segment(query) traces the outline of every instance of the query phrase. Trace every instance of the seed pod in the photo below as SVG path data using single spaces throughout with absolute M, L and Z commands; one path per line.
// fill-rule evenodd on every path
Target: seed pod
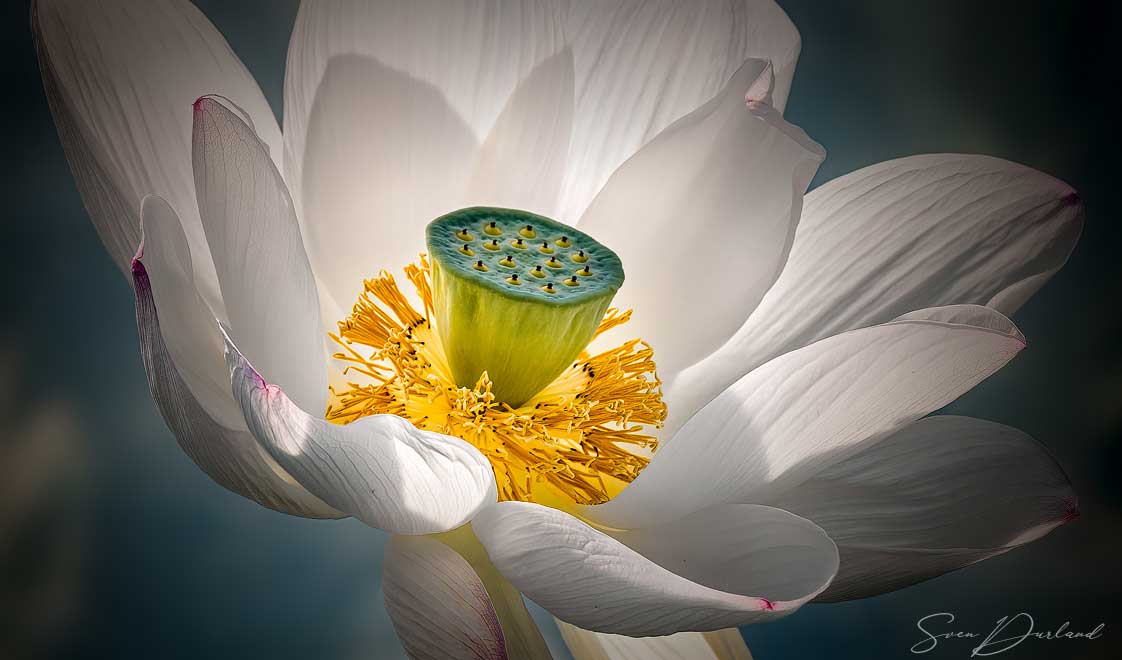
M 579 230 L 541 216 L 519 210 L 477 207 L 452 212 L 431 222 L 425 232 L 431 264 L 435 324 L 458 386 L 473 387 L 485 370 L 489 374 L 495 399 L 517 408 L 556 378 L 588 344 L 625 276 L 618 255 Z M 516 260 L 504 252 L 483 250 L 470 258 L 461 251 L 464 230 L 491 236 L 527 237 L 531 232 L 555 253 L 534 258 L 529 254 Z M 598 275 L 588 280 L 555 272 L 563 263 L 578 261 Z M 523 286 L 523 275 L 533 275 L 536 286 Z

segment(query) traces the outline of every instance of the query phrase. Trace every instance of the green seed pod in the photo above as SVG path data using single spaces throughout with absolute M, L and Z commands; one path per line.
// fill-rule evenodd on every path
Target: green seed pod
M 588 344 L 624 278 L 621 260 L 614 252 L 578 230 L 542 216 L 513 209 L 473 207 L 450 213 L 430 222 L 425 233 L 431 263 L 435 324 L 458 386 L 473 387 L 484 370 L 489 374 L 496 399 L 513 407 L 520 406 L 556 378 Z M 495 242 L 509 246 L 530 236 L 551 248 L 549 253 L 528 250 L 516 257 L 506 250 L 478 250 Z M 566 265 L 576 262 L 586 270 L 577 279 Z

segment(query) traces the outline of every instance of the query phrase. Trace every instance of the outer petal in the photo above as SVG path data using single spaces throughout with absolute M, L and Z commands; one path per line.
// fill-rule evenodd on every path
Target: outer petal
M 939 416 L 921 419 L 878 444 L 824 470 L 772 501 L 820 523 L 838 544 L 842 559 L 839 576 L 819 600 L 837 601 L 865 597 L 901 588 L 1007 551 L 1038 538 L 1077 515 L 1075 494 L 1063 470 L 1035 440 L 1018 430 L 995 423 L 963 417 Z
M 216 98 L 202 97 L 194 103 L 195 122 L 193 156 L 196 187 L 202 219 L 218 276 L 233 336 L 272 381 L 285 385 L 299 405 L 309 410 L 323 410 L 327 392 L 326 360 L 316 285 L 302 243 L 300 232 L 288 191 L 267 150 L 247 124 Z
M 243 416 L 230 391 L 228 371 L 225 366 L 223 354 L 224 347 L 218 321 L 202 299 L 195 285 L 189 245 L 177 215 L 164 199 L 150 194 L 141 203 L 141 218 L 143 239 L 137 259 L 150 274 L 149 279 L 156 312 L 162 322 L 159 334 L 168 356 L 190 394 L 213 420 L 230 429 L 246 430 Z M 135 280 L 138 263 L 133 263 L 133 275 Z
M 291 514 L 319 518 L 338 518 L 344 515 L 308 493 L 260 448 L 249 432 L 231 396 L 227 377 L 225 388 L 214 381 L 225 372 L 222 362 L 221 341 L 217 322 L 194 287 L 188 244 L 173 211 L 162 198 L 148 197 L 143 204 L 145 244 L 132 266 L 141 352 L 153 398 L 184 452 L 217 483 L 266 507 Z M 161 328 L 160 319 L 168 320 Z
M 786 123 L 772 107 L 756 99 L 767 98 L 773 72 L 766 61 L 748 60 L 716 98 L 668 128 L 616 171 L 587 211 L 580 227 L 621 254 L 628 276 L 615 304 L 636 310 L 630 330 L 650 342 L 658 357 L 660 373 L 665 377 L 713 352 L 744 322 L 782 270 L 800 215 L 802 197 L 825 152 L 798 128 Z
M 222 306 L 217 281 L 197 209 L 191 169 L 191 103 L 203 93 L 217 93 L 234 99 L 252 117 L 258 133 L 274 155 L 280 156 L 281 135 L 271 110 L 253 79 L 212 24 L 188 0 L 153 0 L 142 2 L 99 0 L 37 0 L 32 3 L 32 25 L 48 100 L 70 165 L 89 214 L 110 255 L 126 275 L 139 238 L 140 199 L 149 192 L 163 196 L 180 215 L 196 269 L 196 280 L 205 300 L 220 314 Z
M 310 415 L 293 403 L 278 386 L 266 382 L 227 337 L 226 354 L 233 390 L 252 433 L 273 458 L 304 486 L 326 502 L 372 526 L 397 534 L 427 534 L 451 530 L 471 520 L 478 510 L 497 499 L 491 464 L 473 447 L 460 439 L 417 429 L 400 416 L 374 415 L 344 426 L 332 424 L 321 417 Z
M 362 279 L 382 268 L 395 269 L 412 260 L 423 247 L 423 226 L 433 218 L 468 204 L 467 190 L 475 168 L 478 149 L 497 124 L 506 124 L 505 137 L 490 141 L 490 158 L 557 140 L 567 146 L 568 120 L 550 115 L 538 125 L 545 130 L 517 146 L 505 142 L 522 122 L 522 111 L 535 108 L 570 115 L 572 93 L 557 83 L 540 102 L 556 101 L 559 107 L 549 108 L 530 98 L 511 101 L 521 83 L 535 77 L 534 90 L 563 80 L 566 68 L 547 63 L 565 48 L 559 9 L 545 2 L 514 0 L 461 3 L 426 0 L 411 2 L 343 0 L 333 3 L 303 3 L 291 38 L 285 84 L 285 128 L 287 179 L 292 182 L 313 265 L 337 304 L 348 305 L 361 289 Z M 515 165 L 547 174 L 556 168 L 545 153 L 537 161 L 517 157 Z M 544 186 L 556 194 L 556 183 Z
M 799 33 L 781 9 L 769 0 L 690 0 L 628 0 L 620 1 L 576 0 L 568 17 L 567 32 L 576 60 L 577 97 L 573 141 L 562 191 L 559 220 L 574 223 L 617 168 L 663 130 L 717 95 L 746 58 L 756 58 L 772 62 L 776 72 L 775 107 L 783 111 L 800 49 Z
M 557 620 L 559 630 L 575 660 L 752 660 L 752 656 L 738 630 L 732 629 L 701 633 L 695 632 L 684 632 L 662 637 L 651 637 L 639 638 L 588 631 L 564 622 Z
M 916 312 L 900 320 L 831 337 L 775 359 L 740 379 L 689 420 L 632 484 L 610 502 L 585 509 L 587 515 L 614 528 L 647 525 L 725 502 L 765 501 L 769 495 L 798 485 L 820 470 L 847 457 L 951 401 L 999 369 L 1024 347 L 1024 339 L 1009 320 L 984 307 L 951 307 Z
M 507 658 L 503 631 L 485 586 L 469 563 L 445 544 L 431 538 L 415 536 L 394 536 L 386 547 L 382 573 L 385 604 L 397 633 L 410 658 L 418 660 L 450 658 L 499 660 Z
M 524 594 L 562 620 L 589 630 L 638 636 L 665 635 L 682 631 L 706 631 L 774 619 L 792 612 L 827 586 L 837 568 L 837 548 L 815 524 L 778 509 L 753 505 L 733 505 L 700 513 L 666 525 L 618 533 L 618 540 L 561 511 L 530 503 L 504 501 L 481 512 L 472 525 L 495 566 Z
M 667 384 L 667 394 L 674 403 L 672 413 L 684 420 L 734 380 L 773 357 L 845 330 L 884 322 L 912 309 L 958 303 L 986 304 L 1009 316 L 1065 263 L 1081 231 L 1084 213 L 1077 196 L 1066 184 L 1028 168 L 990 157 L 945 154 L 911 157 L 878 164 L 831 181 L 807 195 L 795 242 L 783 273 L 741 329 L 720 349 Z

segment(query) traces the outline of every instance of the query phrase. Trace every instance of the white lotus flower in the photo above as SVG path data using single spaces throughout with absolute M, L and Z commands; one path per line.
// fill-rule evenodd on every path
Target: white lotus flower
M 218 483 L 269 508 L 305 517 L 352 517 L 399 535 L 389 547 L 384 573 L 387 607 L 413 656 L 527 657 L 547 653 L 522 604 L 523 593 L 567 623 L 562 631 L 579 657 L 747 656 L 739 635 L 709 632 L 782 617 L 809 601 L 843 601 L 893 590 L 1001 553 L 1040 537 L 1077 513 L 1067 476 L 1037 443 L 1017 430 L 973 418 L 927 417 L 999 369 L 1026 345 L 1008 317 L 1064 264 L 1081 230 L 1083 207 L 1067 185 L 1020 165 L 982 156 L 926 155 L 886 162 L 838 178 L 803 196 L 825 151 L 782 117 L 800 45 L 797 30 L 772 2 L 305 2 L 288 49 L 283 135 L 256 84 L 213 26 L 187 0 L 38 0 L 32 20 L 48 99 L 84 202 L 110 255 L 134 283 L 142 352 L 154 400 L 185 452 Z M 619 332 L 644 339 L 603 360 L 607 375 L 567 371 L 534 401 L 561 401 L 575 435 L 557 436 L 564 421 L 519 406 L 515 425 L 471 386 L 442 398 L 444 358 L 432 327 L 425 267 L 408 271 L 424 303 L 419 313 L 379 270 L 398 272 L 425 249 L 424 228 L 433 217 L 474 205 L 523 209 L 572 225 L 618 252 L 628 275 L 615 303 L 635 314 Z M 382 350 L 389 336 L 426 356 L 421 372 Z M 668 411 L 652 461 L 639 449 Z M 627 394 L 586 394 L 613 377 Z M 335 351 L 360 368 L 343 378 Z M 471 404 L 483 413 L 447 421 Z

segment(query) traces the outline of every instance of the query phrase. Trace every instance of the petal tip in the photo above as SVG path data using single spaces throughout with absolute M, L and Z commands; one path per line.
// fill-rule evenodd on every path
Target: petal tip
M 131 272 L 135 276 L 147 276 L 146 270 L 142 262 L 144 255 L 144 242 L 142 238 L 130 263 Z
M 773 64 L 769 61 L 764 69 L 757 78 L 750 86 L 745 95 L 745 101 L 751 109 L 754 104 L 761 104 L 770 106 L 772 103 L 772 93 L 775 81 Z
M 1064 514 L 1060 521 L 1060 524 L 1065 524 L 1075 520 L 1081 516 L 1081 511 L 1079 505 L 1078 498 L 1073 494 L 1072 494 L 1065 498 L 1064 499 L 1063 505 Z
M 205 94 L 200 96 L 193 102 L 192 107 L 196 113 L 200 113 L 210 109 L 212 105 L 219 103 L 214 94 Z

